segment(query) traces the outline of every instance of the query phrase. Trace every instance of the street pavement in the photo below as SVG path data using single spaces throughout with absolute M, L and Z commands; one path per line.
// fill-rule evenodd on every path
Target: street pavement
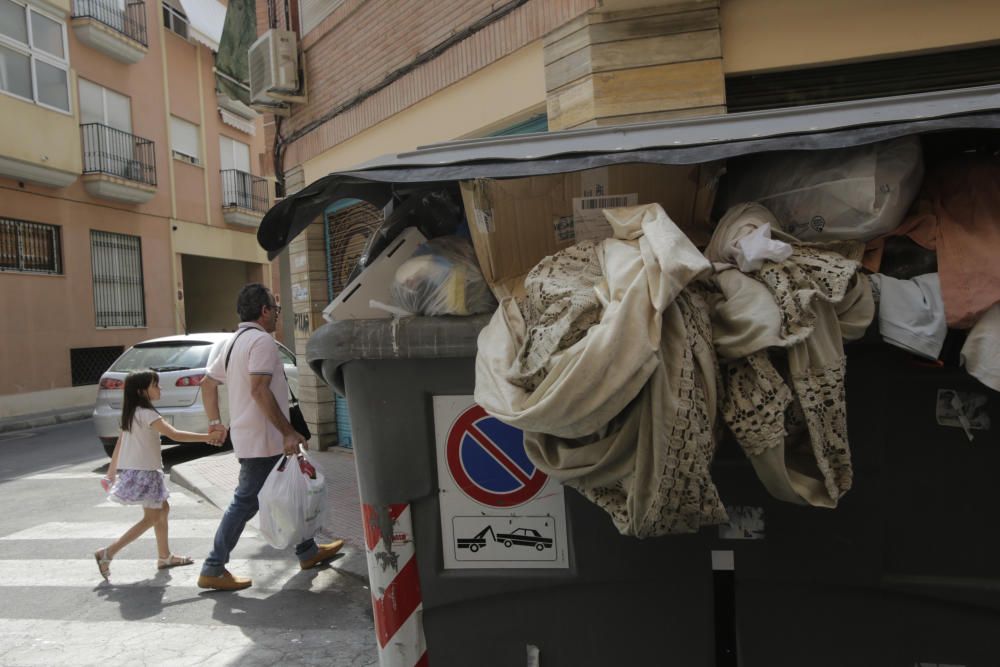
M 141 516 L 140 509 L 108 503 L 98 483 L 108 465 L 89 420 L 0 435 L 0 529 L 0 666 L 66 665 L 326 665 L 356 667 L 378 664 L 367 581 L 344 567 L 346 555 L 330 565 L 303 572 L 290 552 L 269 547 L 250 526 L 235 550 L 230 570 L 254 578 L 254 587 L 235 593 L 208 592 L 196 587 L 199 564 L 208 551 L 222 511 L 198 493 L 167 483 L 171 493 L 170 541 L 173 552 L 194 557 L 197 565 L 157 571 L 152 530 L 124 550 L 113 560 L 111 584 L 101 581 L 92 553 L 112 541 Z M 166 469 L 197 466 L 208 451 L 202 445 L 164 449 Z

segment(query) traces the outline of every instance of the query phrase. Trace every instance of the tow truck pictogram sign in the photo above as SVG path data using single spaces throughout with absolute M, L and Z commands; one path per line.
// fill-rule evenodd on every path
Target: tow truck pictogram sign
M 443 565 L 445 569 L 524 568 L 568 568 L 570 555 L 567 534 L 565 497 L 562 484 L 536 467 L 526 453 L 523 432 L 491 416 L 469 395 L 434 395 L 432 399 L 434 415 L 435 449 Z
M 505 424 L 487 414 L 483 408 L 474 404 L 459 415 L 449 432 L 447 443 L 447 458 L 449 471 L 459 488 L 471 499 L 486 506 L 502 508 L 518 506 L 532 499 L 546 483 L 548 477 L 533 465 L 525 453 L 523 431 Z

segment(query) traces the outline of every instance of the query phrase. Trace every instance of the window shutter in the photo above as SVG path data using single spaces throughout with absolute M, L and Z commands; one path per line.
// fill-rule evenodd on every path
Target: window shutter
M 200 160 L 198 132 L 198 126 L 171 115 L 171 149 L 176 152 L 188 157 Z
M 338 6 L 342 4 L 343 0 L 300 0 L 301 34 L 305 35 L 318 25 L 325 18 L 333 12 Z

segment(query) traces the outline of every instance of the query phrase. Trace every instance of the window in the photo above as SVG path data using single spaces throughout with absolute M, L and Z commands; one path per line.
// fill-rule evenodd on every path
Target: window
M 84 79 L 80 79 L 78 84 L 80 103 L 81 124 L 96 123 L 129 133 L 132 133 L 130 99 L 125 96 Z
M 184 39 L 188 39 L 188 21 L 183 9 L 170 0 L 164 0 L 162 7 L 163 9 L 163 23 L 165 27 Z
M 121 346 L 111 346 L 107 347 L 75 348 L 70 349 L 70 357 L 72 385 L 77 386 L 95 385 L 99 383 L 102 375 L 122 353 L 125 349 Z
M 70 112 L 69 95 L 68 59 L 65 24 L 29 6 L 13 0 L 0 0 L 0 91 L 28 100 L 40 105 L 66 112 Z
M 301 34 L 305 35 L 318 25 L 339 6 L 343 4 L 343 0 L 302 0 L 300 3 L 300 12 Z
M 62 274 L 61 255 L 61 227 L 46 224 L 0 218 L 0 270 L 50 274 Z
M 200 164 L 200 151 L 199 130 L 198 126 L 175 116 L 171 116 L 171 147 L 173 156 L 193 164 Z
M 91 230 L 91 241 L 95 318 L 97 328 L 126 327 L 146 327 L 144 297 L 144 285 L 142 264 L 141 239 L 135 236 Z
M 251 173 L 250 164 L 250 150 L 249 145 L 225 136 L 220 136 L 220 144 L 221 170 L 227 170 L 234 169 L 247 173 Z

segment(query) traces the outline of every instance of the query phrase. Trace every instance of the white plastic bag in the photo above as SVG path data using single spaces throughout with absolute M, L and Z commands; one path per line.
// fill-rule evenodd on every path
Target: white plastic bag
M 260 526 L 260 531 L 265 540 L 274 548 L 284 548 L 297 544 L 312 537 L 322 526 L 327 509 L 325 479 L 321 471 L 309 461 L 304 449 L 295 457 L 283 456 L 278 460 L 258 494 Z
M 900 224 L 917 193 L 923 179 L 922 149 L 918 137 L 904 137 L 884 142 L 842 149 L 766 153 L 730 161 L 728 168 L 729 176 L 728 203 L 759 202 L 772 212 L 785 232 L 805 241 L 844 240 L 869 240 L 890 232 Z
M 447 236 L 433 239 L 420 246 L 411 258 L 397 268 L 391 289 L 394 304 L 413 314 L 430 316 L 451 315 L 467 315 L 490 312 L 496 308 L 496 302 L 480 270 L 471 244 L 465 239 L 455 236 Z

